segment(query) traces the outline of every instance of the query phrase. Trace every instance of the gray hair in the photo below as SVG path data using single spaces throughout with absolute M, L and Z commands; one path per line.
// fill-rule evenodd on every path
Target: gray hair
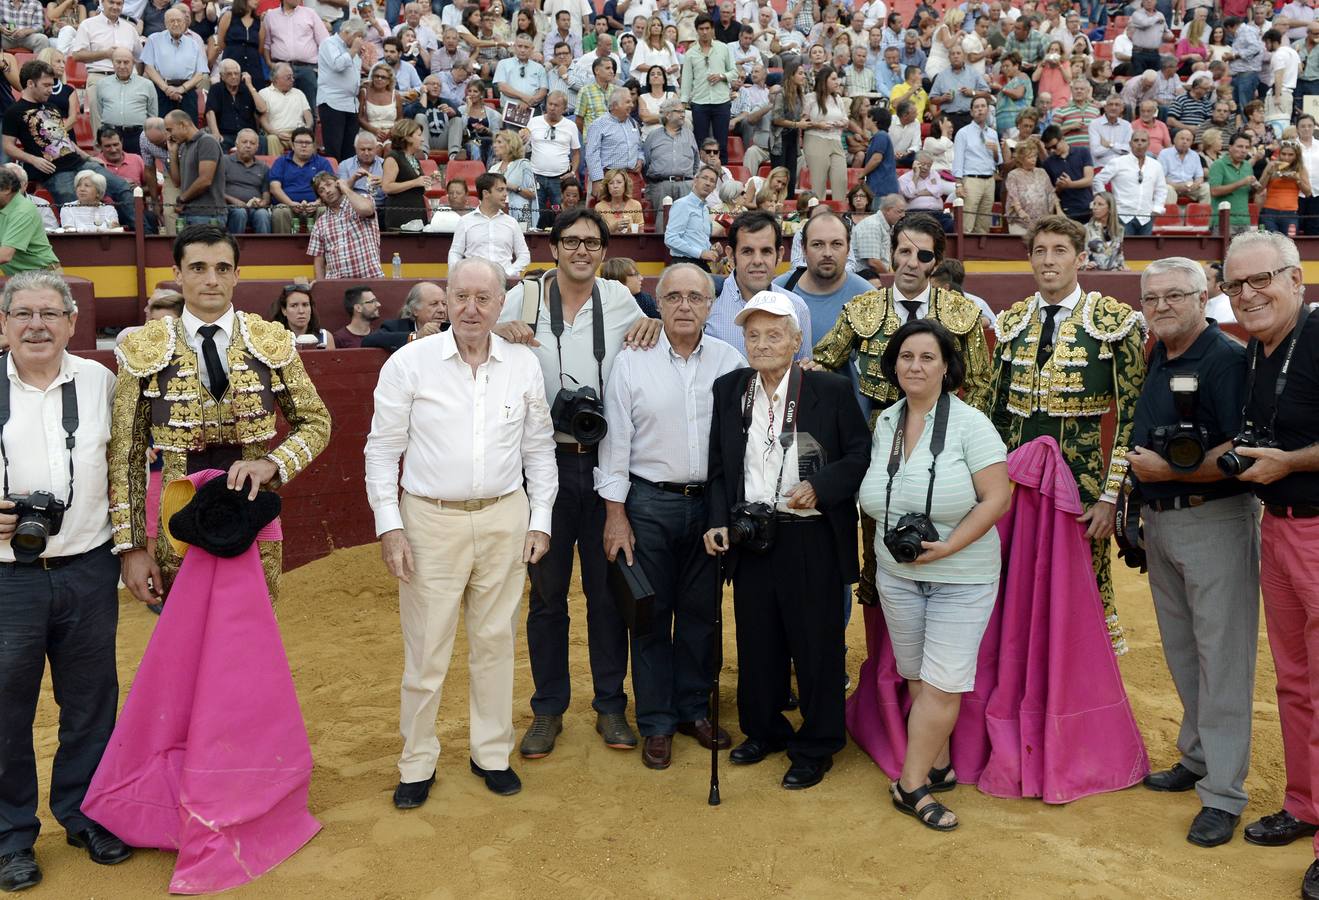
M 20 168 L 11 163 L 0 167 L 0 191 L 7 191 L 15 194 L 22 193 L 26 182 L 26 172 L 21 179 L 19 173 L 15 169 Z
M 919 40 L 920 34 L 916 29 L 908 28 L 903 34 L 904 39 L 909 38 Z
M 82 170 L 77 173 L 74 180 L 75 187 L 83 181 L 91 181 L 93 185 L 97 190 L 99 196 L 104 197 L 106 192 L 107 186 L 106 178 L 99 173 L 91 170 Z
M 235 134 L 235 138 L 241 138 L 246 134 L 250 134 L 254 140 L 260 141 L 260 137 L 256 130 L 249 128 L 244 128 Z
M 881 196 L 879 203 L 879 210 L 883 211 L 891 209 L 905 201 L 901 194 L 894 193 Z M 929 154 L 925 154 L 927 158 L 931 158 Z
M 61 298 L 65 313 L 74 314 L 78 312 L 77 305 L 69 289 L 68 284 L 63 275 L 47 270 L 28 270 L 15 275 L 6 282 L 0 302 L 0 312 L 8 313 L 16 293 L 25 290 L 50 290 Z
M 1252 230 L 1241 233 L 1232 239 L 1225 258 L 1225 262 L 1235 254 L 1248 253 L 1260 245 L 1266 246 L 1276 254 L 1282 266 L 1300 267 L 1301 263 L 1298 250 L 1294 242 L 1284 235 L 1276 232 Z
M 672 96 L 662 101 L 659 107 L 659 112 L 661 116 L 665 115 L 673 111 L 685 111 L 685 107 L 682 101 L 675 96 Z
M 718 189 L 719 199 L 725 203 L 729 203 L 737 199 L 743 192 L 745 188 L 742 183 L 735 180 L 729 180 L 721 185 Z
M 241 67 L 236 60 L 230 58 L 226 58 L 221 60 L 218 66 L 218 70 L 222 73 L 227 71 L 236 70 L 241 72 Z
M 424 287 L 433 286 L 443 291 L 440 287 L 432 282 L 418 282 L 411 288 L 406 296 L 400 315 L 401 318 L 415 319 L 417 310 L 422 303 Z
M 341 38 L 355 34 L 365 34 L 366 28 L 366 23 L 361 19 L 356 19 L 350 18 L 339 27 L 339 34 Z
M 505 294 L 505 286 L 506 274 L 502 268 L 489 260 L 478 257 L 468 257 L 458 261 L 448 270 L 448 282 L 451 287 L 458 278 L 461 273 L 472 267 L 484 269 L 497 289 L 501 302 Z
M 354 146 L 356 147 L 366 143 L 378 146 L 378 142 L 375 136 L 371 132 L 365 131 L 359 131 L 354 140 Z
M 164 128 L 164 119 L 161 117 L 149 117 L 143 121 L 143 130 L 145 131 L 160 130 Z
M 618 87 L 611 91 L 608 98 L 608 108 L 611 110 L 619 103 L 626 99 L 631 99 L 631 93 L 630 89 L 623 87 Z
M 710 273 L 691 263 L 678 263 L 665 269 L 658 280 L 655 291 L 655 295 L 657 300 L 664 295 L 664 288 L 674 274 L 681 272 L 694 272 L 702 277 L 704 287 L 710 298 L 714 299 L 714 281 Z
M 279 76 L 283 70 L 287 70 L 292 74 L 292 66 L 284 62 L 277 62 L 271 69 L 271 75 L 272 79 Z
M 1149 263 L 1141 272 L 1141 290 L 1143 295 L 1149 278 L 1166 274 L 1179 276 L 1188 283 L 1193 293 L 1200 294 L 1206 292 L 1208 288 L 1207 279 L 1202 265 L 1188 258 L 1175 256 L 1157 259 Z
M 563 100 L 566 104 L 568 99 L 566 94 L 562 91 L 558 90 L 553 90 L 548 93 L 545 98 L 546 102 L 555 98 Z

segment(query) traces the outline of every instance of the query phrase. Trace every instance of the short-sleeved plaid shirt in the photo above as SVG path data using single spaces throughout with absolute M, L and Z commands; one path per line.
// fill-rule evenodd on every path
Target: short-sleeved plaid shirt
M 1032 28 L 1028 33 L 1025 40 L 1019 40 L 1014 32 L 1007 37 L 1004 47 L 1004 53 L 1018 52 L 1026 65 L 1034 65 L 1041 59 L 1047 46 L 1045 36 Z
M 327 209 L 316 221 L 311 233 L 307 251 L 308 256 L 324 255 L 325 260 L 325 277 L 329 279 L 363 279 L 384 277 L 380 259 L 380 234 L 376 214 L 363 219 L 345 198 L 336 209 Z
M 41 34 L 45 27 L 45 19 L 42 5 L 35 0 L 25 0 L 17 7 L 9 0 L 3 0 L 3 17 L 6 22 L 19 29 L 29 29 Z
M 608 112 L 608 93 L 613 89 L 613 85 L 602 89 L 596 81 L 592 81 L 580 90 L 577 101 L 576 108 L 580 128 L 583 135 L 593 121 Z

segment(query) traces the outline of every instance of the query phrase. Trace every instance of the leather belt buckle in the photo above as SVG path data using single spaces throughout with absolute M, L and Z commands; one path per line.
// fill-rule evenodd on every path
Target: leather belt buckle
M 575 442 L 556 442 L 556 450 L 577 455 L 587 455 L 596 451 L 595 445 L 589 446 Z
M 698 497 L 703 496 L 704 486 L 699 484 L 685 484 L 681 486 L 681 495 L 685 497 Z
M 501 498 L 479 498 L 462 501 L 440 501 L 441 508 L 450 510 L 466 512 L 470 513 L 482 510 L 496 503 Z
M 1186 497 L 1186 507 L 1193 508 L 1198 507 L 1204 504 L 1206 499 L 1203 495 L 1190 495 Z

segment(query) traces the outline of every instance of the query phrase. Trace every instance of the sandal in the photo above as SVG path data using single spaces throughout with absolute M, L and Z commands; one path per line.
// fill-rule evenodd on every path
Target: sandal
M 931 768 L 928 775 L 929 782 L 928 789 L 933 793 L 950 791 L 958 786 L 958 780 L 951 764 L 941 769 Z
M 896 780 L 893 784 L 893 805 L 901 812 L 918 820 L 927 827 L 940 832 L 946 832 L 955 829 L 959 823 L 955 821 L 949 825 L 939 824 L 945 813 L 952 813 L 949 809 L 937 801 L 933 801 L 919 810 L 916 805 L 923 799 L 930 796 L 930 789 L 925 785 L 910 793 L 905 791 Z

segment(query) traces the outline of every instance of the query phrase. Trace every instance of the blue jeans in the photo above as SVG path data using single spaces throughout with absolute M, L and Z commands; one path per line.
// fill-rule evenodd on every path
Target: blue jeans
M 77 198 L 74 188 L 74 181 L 78 172 L 85 171 L 96 172 L 106 179 L 106 195 L 112 199 L 120 222 L 126 230 L 133 230 L 135 226 L 134 205 L 131 186 L 128 182 L 106 169 L 102 164 L 87 159 L 78 168 L 66 171 L 58 172 L 45 178 L 42 184 L 50 192 L 54 207 L 59 208 L 65 204 L 75 202 Z
M 1256 98 L 1259 82 L 1259 72 L 1246 72 L 1232 76 L 1232 82 L 1233 98 L 1236 103 L 1239 115 L 1248 103 Z
M 272 213 L 270 208 L 255 208 L 228 206 L 227 229 L 231 234 L 242 234 L 246 232 L 250 223 L 252 233 L 259 234 L 270 234 L 272 230 Z
M 1259 226 L 1261 230 L 1276 232 L 1285 235 L 1289 233 L 1289 229 L 1293 230 L 1297 228 L 1299 220 L 1298 213 L 1271 209 L 1261 208 L 1259 216 Z
M 222 225 L 226 224 L 223 217 L 207 215 L 191 215 L 185 214 L 178 217 L 178 221 L 182 226 L 201 225 Z
M 1154 220 L 1152 215 L 1143 225 L 1133 218 L 1123 224 L 1125 236 L 1148 236 L 1152 234 Z
M 537 203 L 540 211 L 538 227 L 543 228 L 551 227 L 562 203 L 560 176 L 536 175 L 537 187 Z

